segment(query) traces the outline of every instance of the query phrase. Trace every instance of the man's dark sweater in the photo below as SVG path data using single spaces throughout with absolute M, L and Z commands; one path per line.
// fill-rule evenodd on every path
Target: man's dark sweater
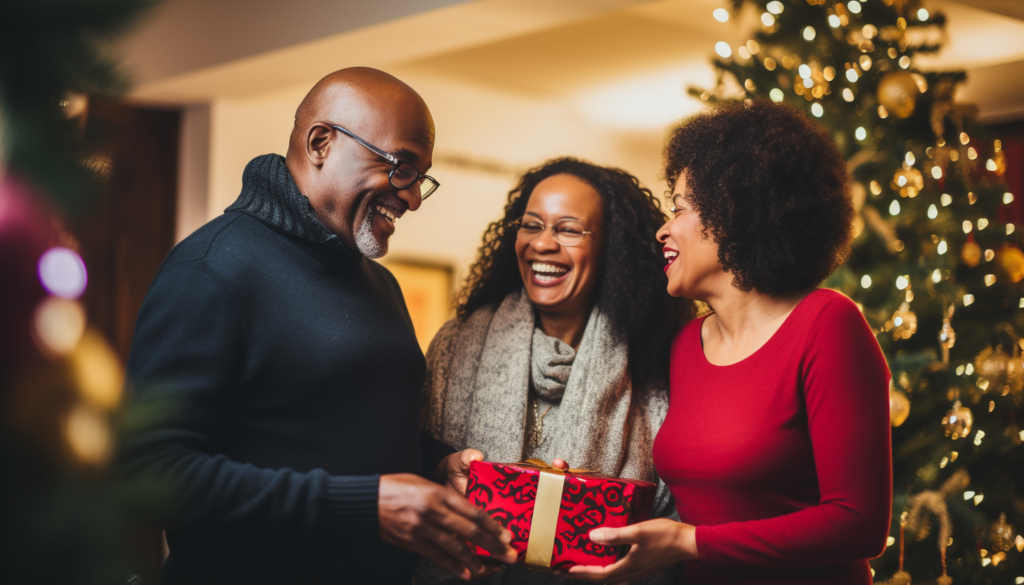
M 138 402 L 168 400 L 162 419 L 126 437 L 118 461 L 128 478 L 156 473 L 171 481 L 182 506 L 166 524 L 170 555 L 163 570 L 166 585 L 209 583 L 410 583 L 415 556 L 380 541 L 377 512 L 379 474 L 429 471 L 449 450 L 426 439 L 421 446 L 418 414 L 425 367 L 399 287 L 387 269 L 347 249 L 316 217 L 307 199 L 298 190 L 279 155 L 268 155 L 252 160 L 244 171 L 242 196 L 224 213 L 175 246 L 159 271 L 140 311 L 127 370 Z

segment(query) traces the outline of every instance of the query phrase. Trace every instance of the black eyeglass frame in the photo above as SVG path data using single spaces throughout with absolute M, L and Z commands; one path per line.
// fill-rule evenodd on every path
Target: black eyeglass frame
M 431 176 L 420 173 L 418 169 L 410 163 L 401 160 L 397 157 L 375 146 L 348 130 L 340 126 L 332 124 L 327 124 L 332 128 L 348 136 L 364 147 L 381 157 L 394 166 L 388 174 L 390 184 L 397 189 L 402 190 L 406 190 L 417 182 L 421 183 L 420 197 L 423 202 L 440 187 L 439 182 Z M 394 175 L 401 165 L 406 165 L 412 168 L 416 173 L 416 177 L 411 180 L 408 184 L 402 185 L 395 182 Z M 422 188 L 422 184 L 423 180 L 430 181 L 431 187 L 424 192 Z
M 555 230 L 559 223 L 566 221 L 579 221 L 566 218 L 560 219 L 549 225 L 535 217 L 530 217 L 542 226 L 540 231 L 536 233 L 533 237 L 525 241 L 531 242 L 542 234 L 548 228 L 552 228 L 552 237 L 560 246 L 572 247 L 578 245 L 582 242 L 584 236 L 595 233 L 594 232 L 585 230 L 579 232 L 579 238 L 575 241 L 568 243 L 562 240 L 560 236 L 564 236 L 564 234 Z M 518 238 L 523 226 L 523 221 L 528 216 L 524 215 L 506 225 L 517 230 L 516 237 Z

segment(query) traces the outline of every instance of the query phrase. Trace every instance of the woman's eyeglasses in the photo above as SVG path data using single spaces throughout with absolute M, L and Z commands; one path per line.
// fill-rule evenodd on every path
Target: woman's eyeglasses
M 557 243 L 564 246 L 574 246 L 580 243 L 583 237 L 594 232 L 585 230 L 583 224 L 577 220 L 565 218 L 557 221 L 551 226 L 552 236 Z M 508 224 L 517 230 L 517 239 L 525 243 L 529 243 L 538 237 L 548 226 L 538 218 L 531 216 L 524 216 Z

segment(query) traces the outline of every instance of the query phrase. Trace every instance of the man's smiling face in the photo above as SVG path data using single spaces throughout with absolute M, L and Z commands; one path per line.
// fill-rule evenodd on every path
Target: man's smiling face
M 418 209 L 421 203 L 419 183 L 401 191 L 390 184 L 389 175 L 394 165 L 331 125 L 342 126 L 365 141 L 426 173 L 432 163 L 434 128 L 430 113 L 418 94 L 394 78 L 381 79 L 373 74 L 313 90 L 297 111 L 296 127 L 289 150 L 289 168 L 300 189 L 310 201 L 319 219 L 349 248 L 371 258 L 378 258 L 387 253 L 389 237 L 395 232 L 396 222 L 404 213 Z

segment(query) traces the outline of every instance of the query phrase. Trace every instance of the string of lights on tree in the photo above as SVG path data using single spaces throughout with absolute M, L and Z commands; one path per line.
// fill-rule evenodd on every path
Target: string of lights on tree
M 713 89 L 696 88 L 689 91 L 707 102 L 761 98 L 788 103 L 808 114 L 830 132 L 848 164 L 856 216 L 854 250 L 846 264 L 825 283 L 855 299 L 877 334 L 893 375 L 890 398 L 894 462 L 894 516 L 886 553 L 871 563 L 878 582 L 905 585 L 914 582 L 1024 584 L 1024 538 L 1014 526 L 1024 526 L 1024 433 L 1019 426 L 1024 412 L 1024 370 L 1021 359 L 1024 298 L 1019 284 L 1024 277 L 1024 259 L 1017 230 L 1005 210 L 1016 198 L 1002 183 L 1007 161 L 1000 139 L 989 138 L 976 122 L 978 108 L 953 101 L 956 87 L 967 78 L 963 71 L 926 71 L 915 68 L 915 56 L 939 52 L 946 19 L 915 0 L 733 0 L 733 10 L 717 9 L 711 16 L 722 24 L 731 20 L 752 24 L 751 38 L 737 47 L 724 40 L 714 45 L 719 82 Z

